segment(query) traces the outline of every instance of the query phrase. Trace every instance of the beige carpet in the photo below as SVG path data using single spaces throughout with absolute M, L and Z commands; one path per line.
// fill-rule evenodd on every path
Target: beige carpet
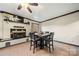
M 48 49 L 47 48 L 41 49 L 37 48 L 35 53 L 33 55 L 33 48 L 31 51 L 29 47 L 29 41 L 28 43 L 24 43 L 16 45 L 9 47 L 1 49 L 0 50 L 0 56 L 64 56 L 75 55 L 73 56 L 78 55 L 79 55 L 78 51 L 79 53 L 79 47 L 72 46 L 60 43 L 54 42 L 54 44 L 55 50 L 51 52 L 53 53 L 49 53 Z

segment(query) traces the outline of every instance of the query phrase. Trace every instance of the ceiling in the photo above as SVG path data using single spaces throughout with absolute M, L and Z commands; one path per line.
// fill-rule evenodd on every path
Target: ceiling
M 79 10 L 79 3 L 39 3 L 39 6 L 34 7 L 36 6 L 30 6 L 30 7 L 33 12 L 34 13 L 29 13 L 27 9 L 24 8 L 20 10 L 17 10 L 18 4 L 20 3 L 0 3 L 0 9 L 1 11 L 5 11 L 15 14 L 25 17 L 38 21 L 44 21 L 48 19 L 62 15 L 76 10 Z

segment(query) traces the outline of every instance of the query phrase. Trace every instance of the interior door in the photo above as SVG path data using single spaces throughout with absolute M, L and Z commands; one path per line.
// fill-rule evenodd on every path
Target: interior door
M 39 32 L 39 24 L 35 23 L 32 23 L 31 31 L 33 32 L 37 31 L 35 32 Z

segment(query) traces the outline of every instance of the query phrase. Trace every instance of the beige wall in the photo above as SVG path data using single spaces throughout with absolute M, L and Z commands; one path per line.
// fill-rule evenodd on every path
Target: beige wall
M 0 20 L 0 40 L 2 37 L 2 29 L 3 31 L 2 24 L 2 16 L 0 12 L 0 17 L 1 15 Z
M 72 14 L 58 18 L 53 20 L 41 23 L 42 29 L 42 31 L 50 31 L 55 32 L 54 40 L 55 40 L 59 41 L 73 44 L 78 45 L 79 45 L 79 12 Z

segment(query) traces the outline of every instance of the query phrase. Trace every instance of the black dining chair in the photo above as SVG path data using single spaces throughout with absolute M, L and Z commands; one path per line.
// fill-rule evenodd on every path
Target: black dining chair
M 55 32 L 51 32 L 46 38 L 45 40 L 46 42 L 45 43 L 48 48 L 50 53 L 51 53 L 51 46 L 53 51 L 54 49 L 53 41 L 54 33 Z
M 40 32 L 41 35 L 45 34 L 43 33 L 45 32 Z
M 35 48 L 39 47 L 38 46 L 39 41 L 38 43 L 39 39 L 36 34 L 35 36 L 35 33 L 29 33 L 30 39 L 31 39 L 30 42 L 30 51 L 32 46 L 33 46 L 33 53 L 35 53 Z
M 29 34 L 30 38 L 30 51 L 32 46 L 33 46 L 34 38 L 34 33 L 30 32 Z
M 46 30 L 45 34 L 49 34 L 51 32 L 47 31 Z

